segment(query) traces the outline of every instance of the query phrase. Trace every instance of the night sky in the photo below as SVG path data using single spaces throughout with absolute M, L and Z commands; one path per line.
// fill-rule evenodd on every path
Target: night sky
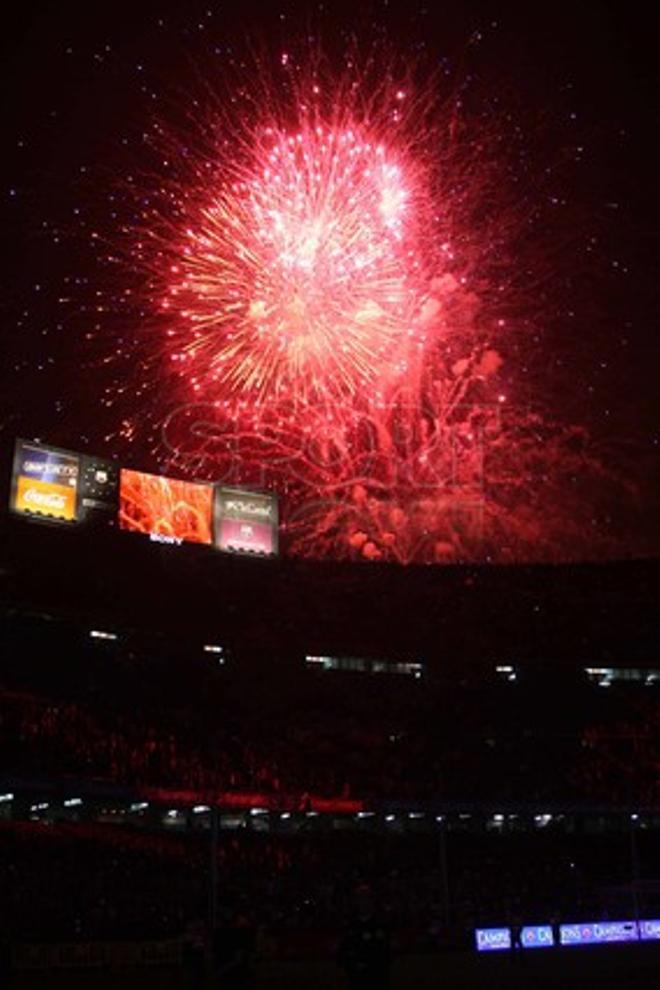
M 153 113 L 166 115 L 191 92 L 200 93 L 252 47 L 280 53 L 310 36 L 336 59 L 355 36 L 364 44 L 374 37 L 465 82 L 465 101 L 491 99 L 521 124 L 530 189 L 534 189 L 534 169 L 556 168 L 553 202 L 547 204 L 548 263 L 558 266 L 543 303 L 543 334 L 530 362 L 534 386 L 552 415 L 589 428 L 608 468 L 622 475 L 637 494 L 620 520 L 623 554 L 660 551 L 660 408 L 657 289 L 660 225 L 657 189 L 659 136 L 657 30 L 651 14 L 630 4 L 518 5 L 407 3 L 248 3 L 116 3 L 111 5 L 19 4 L 3 22 L 4 153 L 0 172 L 4 239 L 3 348 L 0 430 L 7 448 L 17 435 L 37 437 L 66 447 L 125 457 L 103 439 L 114 429 L 118 409 L 104 410 L 98 402 L 103 389 L 120 371 L 105 362 L 121 332 L 117 316 L 104 314 L 101 332 L 93 333 L 95 293 L 105 302 L 113 290 L 89 246 L 89 230 L 96 225 L 111 240 L 114 220 L 108 198 L 121 175 L 139 166 L 141 135 Z M 138 435 L 131 460 L 148 470 L 157 467 Z

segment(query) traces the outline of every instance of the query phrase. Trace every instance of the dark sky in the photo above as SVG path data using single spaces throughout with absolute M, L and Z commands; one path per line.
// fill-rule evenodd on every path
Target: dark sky
M 660 449 L 660 408 L 657 280 L 660 232 L 658 199 L 659 81 L 656 21 L 645 5 L 593 3 L 579 4 L 391 3 L 209 3 L 137 2 L 130 4 L 17 4 L 3 19 L 2 53 L 3 153 L 0 175 L 6 282 L 3 297 L 3 398 L 0 404 L 0 426 L 6 441 L 19 433 L 37 434 L 75 448 L 79 436 L 95 435 L 94 374 L 74 317 L 56 305 L 65 275 L 95 278 L 75 240 L 79 187 L 89 196 L 89 182 L 120 161 L 121 136 L 138 132 L 151 94 L 185 85 L 212 62 L 216 47 L 242 49 L 247 35 L 266 46 L 285 46 L 293 36 L 319 33 L 330 52 L 340 52 L 351 34 L 365 38 L 375 29 L 401 51 L 447 62 L 479 77 L 479 92 L 495 86 L 517 109 L 533 134 L 532 159 L 552 155 L 552 142 L 565 140 L 570 127 L 585 147 L 585 162 L 569 176 L 566 190 L 577 225 L 586 222 L 599 232 L 599 254 L 575 272 L 580 325 L 557 322 L 547 358 L 553 402 L 573 421 L 584 421 L 603 440 L 625 450 L 622 462 L 646 491 L 650 546 L 657 543 L 657 472 Z M 88 409 L 89 423 L 79 423 Z

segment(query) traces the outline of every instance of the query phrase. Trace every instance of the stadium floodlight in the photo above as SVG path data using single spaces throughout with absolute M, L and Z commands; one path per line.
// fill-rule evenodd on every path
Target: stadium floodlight
M 211 811 L 210 806 L 206 805 L 195 805 L 192 809 L 194 814 L 199 814 Z
M 91 629 L 89 633 L 90 638 L 95 639 L 110 641 L 115 641 L 119 639 L 118 634 L 108 631 L 96 629 Z
M 215 644 L 205 644 L 203 647 L 204 652 L 216 654 L 221 654 L 224 652 L 222 646 Z
M 7 803 L 13 801 L 14 797 L 14 793 L 6 793 L 4 794 L 0 794 L 0 803 Z
M 280 814 L 280 819 L 282 820 L 286 820 L 290 819 L 291 815 L 289 812 L 284 812 Z
M 146 810 L 149 806 L 148 802 L 138 802 L 136 803 L 132 803 L 129 807 L 129 811 L 134 812 L 139 811 Z
M 49 807 L 49 803 L 42 802 L 30 806 L 30 811 L 33 812 L 47 810 Z
M 424 817 L 424 813 L 420 812 L 409 812 L 408 814 L 408 818 L 411 819 L 421 819 Z
M 395 821 L 396 817 L 394 814 L 389 814 L 385 816 L 385 821 L 387 822 L 391 822 Z
M 364 819 L 368 818 L 373 817 L 375 813 L 371 811 L 358 811 L 356 817 L 359 819 Z
M 76 798 L 65 799 L 63 803 L 64 807 L 73 807 L 82 805 L 83 803 L 82 799 L 78 797 L 74 797 Z
M 266 814 L 268 813 L 268 809 L 261 807 L 255 807 L 250 809 L 250 816 L 256 816 Z

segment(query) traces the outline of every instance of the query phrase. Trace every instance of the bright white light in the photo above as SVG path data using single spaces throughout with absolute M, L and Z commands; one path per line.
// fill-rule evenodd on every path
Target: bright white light
M 387 822 L 391 822 L 395 821 L 396 816 L 393 814 L 389 814 L 385 816 L 385 821 Z
M 32 805 L 30 809 L 32 812 L 46 810 L 50 807 L 48 803 L 37 803 L 39 804 Z
M 206 805 L 194 805 L 192 811 L 197 814 L 208 812 L 210 811 L 210 807 Z
M 82 805 L 83 802 L 81 798 L 72 798 L 66 799 L 63 803 L 64 807 L 73 807 Z
M 114 641 L 118 639 L 118 634 L 111 632 L 102 630 L 92 629 L 89 634 L 91 638 L 98 639 Z
M 13 801 L 14 797 L 14 793 L 7 793 L 5 794 L 0 794 L 0 803 L 7 803 Z
M 149 807 L 148 802 L 137 802 L 139 803 L 134 803 L 130 805 L 129 810 L 132 812 L 144 810 Z
M 223 647 L 218 645 L 212 644 L 205 644 L 203 647 L 204 652 L 216 654 L 223 654 Z
M 255 807 L 250 809 L 250 815 L 253 816 L 262 815 L 268 813 L 268 809 L 261 807 Z

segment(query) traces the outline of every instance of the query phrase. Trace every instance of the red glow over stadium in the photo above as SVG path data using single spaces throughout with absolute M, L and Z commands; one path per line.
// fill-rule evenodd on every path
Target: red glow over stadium
M 185 126 L 154 121 L 147 141 L 156 167 L 130 189 L 134 212 L 120 232 L 131 270 L 143 278 L 122 300 L 132 315 L 137 300 L 136 339 L 117 355 L 130 360 L 138 400 L 106 442 L 147 440 L 165 470 L 278 493 L 287 551 L 302 556 L 414 562 L 545 559 L 594 553 L 595 541 L 609 542 L 610 527 L 592 522 L 611 495 L 587 431 L 546 411 L 527 374 L 535 352 L 552 281 L 533 198 L 524 193 L 501 118 L 469 111 L 435 79 L 416 83 L 387 56 L 364 67 L 349 58 L 341 71 L 309 54 L 294 67 L 288 56 L 274 67 L 263 60 L 221 99 L 209 95 Z M 108 406 L 128 388 L 122 380 Z

